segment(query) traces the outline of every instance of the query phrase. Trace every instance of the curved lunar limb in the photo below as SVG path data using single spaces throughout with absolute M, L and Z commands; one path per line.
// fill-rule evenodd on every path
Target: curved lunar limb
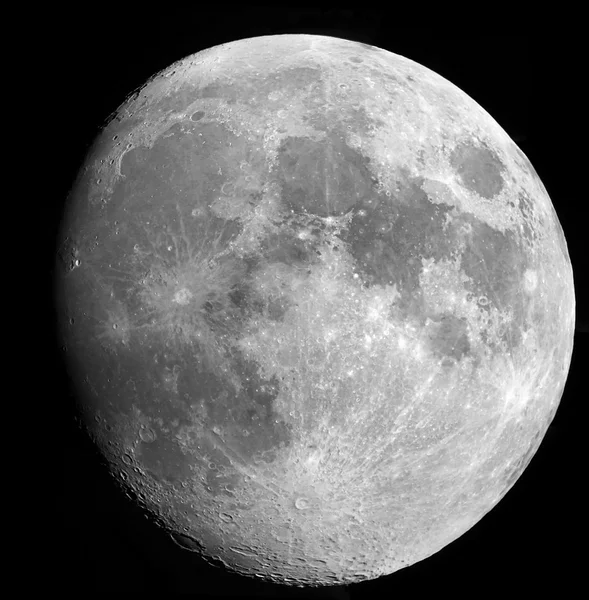
M 155 76 L 120 106 L 94 143 L 69 197 L 61 228 L 55 288 L 62 336 L 86 427 L 108 461 L 115 477 L 180 545 L 242 574 L 293 585 L 345 584 L 391 573 L 428 557 L 467 531 L 500 501 L 529 463 L 557 410 L 571 359 L 574 324 L 574 287 L 566 242 L 550 198 L 527 158 L 489 114 L 453 84 L 419 64 L 378 48 L 341 39 L 309 35 L 278 35 L 236 41 L 187 57 Z

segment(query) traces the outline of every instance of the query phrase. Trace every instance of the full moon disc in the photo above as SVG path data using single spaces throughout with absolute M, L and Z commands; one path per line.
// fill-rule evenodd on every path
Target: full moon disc
M 411 60 L 362 43 L 315 35 L 281 35 L 239 40 L 189 56 L 156 75 L 118 107 L 90 149 L 65 207 L 56 255 L 55 293 L 60 335 L 85 426 L 121 484 L 180 546 L 244 575 L 292 585 L 326 585 L 350 583 L 389 574 L 426 558 L 461 536 L 497 504 L 522 473 L 537 450 L 560 402 L 572 356 L 575 304 L 572 269 L 563 232 L 547 192 L 526 156 L 487 112 L 452 83 Z

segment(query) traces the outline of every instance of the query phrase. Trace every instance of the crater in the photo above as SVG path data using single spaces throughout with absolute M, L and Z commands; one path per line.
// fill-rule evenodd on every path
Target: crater
M 490 199 L 500 193 L 504 186 L 502 172 L 506 169 L 497 155 L 491 150 L 484 146 L 478 146 L 470 142 L 461 142 L 453 151 L 450 157 L 450 163 L 457 173 L 464 187 L 486 199 Z
M 190 300 L 193 296 L 191 292 L 187 288 L 183 288 L 176 292 L 173 298 L 174 302 L 181 305 L 185 305 L 189 304 Z
M 197 540 L 190 536 L 174 532 L 170 532 L 170 536 L 175 543 L 179 546 L 184 549 L 192 552 L 203 553 L 204 551 L 204 546 Z

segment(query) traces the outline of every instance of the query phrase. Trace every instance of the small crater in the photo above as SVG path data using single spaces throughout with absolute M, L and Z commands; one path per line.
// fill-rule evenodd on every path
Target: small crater
M 295 500 L 295 507 L 300 510 L 304 510 L 308 508 L 309 508 L 310 505 L 309 500 L 303 497 L 300 497 Z
M 190 117 L 192 121 L 198 121 L 202 119 L 205 115 L 205 112 L 200 110 L 195 112 Z
M 233 181 L 228 181 L 224 183 L 223 183 L 221 187 L 221 193 L 225 195 L 231 196 L 234 193 L 235 189 L 235 182 Z

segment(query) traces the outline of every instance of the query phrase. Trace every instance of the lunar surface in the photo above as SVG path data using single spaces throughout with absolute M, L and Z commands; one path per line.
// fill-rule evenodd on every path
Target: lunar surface
M 486 111 L 449 81 L 409 59 L 363 44 L 324 36 L 282 35 L 239 40 L 185 58 L 152 78 L 113 114 L 90 150 L 69 197 L 56 250 L 55 292 L 60 332 L 85 425 L 122 487 L 183 547 L 241 574 L 292 585 L 322 585 L 350 583 L 391 573 L 429 557 L 468 530 L 499 502 L 530 462 L 557 410 L 571 360 L 575 303 L 572 271 L 563 231 L 546 190 L 526 156 Z

